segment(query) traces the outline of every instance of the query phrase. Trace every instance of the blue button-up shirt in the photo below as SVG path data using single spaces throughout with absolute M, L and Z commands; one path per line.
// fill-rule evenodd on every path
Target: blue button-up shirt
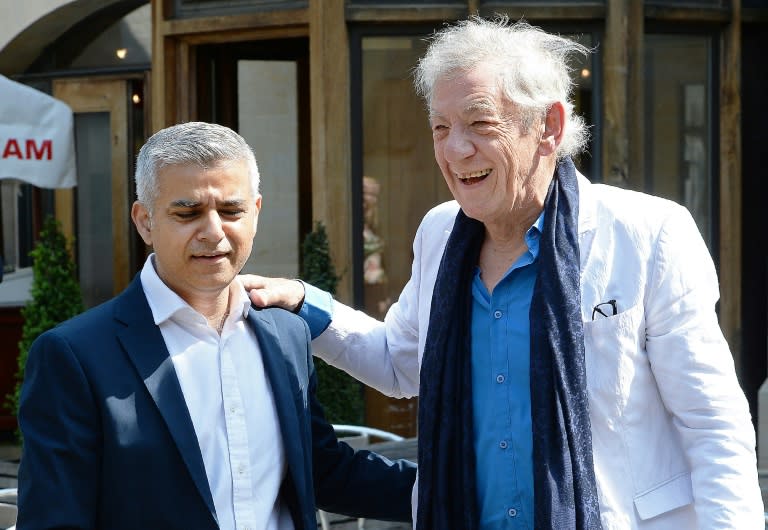
M 508 529 L 533 529 L 533 501 L 532 436 L 530 385 L 530 328 L 529 311 L 538 265 L 539 242 L 544 216 L 543 212 L 526 233 L 527 252 L 520 256 L 490 294 L 482 282 L 479 269 L 474 275 L 472 289 L 473 301 L 471 329 L 473 404 L 477 491 L 480 514 L 480 528 L 485 530 Z M 299 313 L 308 323 L 313 338 L 317 337 L 330 323 L 332 298 L 329 294 L 305 284 L 305 301 Z
M 533 529 L 533 488 L 531 408 L 529 367 L 530 361 L 530 337 L 529 310 L 538 267 L 537 260 L 543 213 L 526 234 L 527 251 L 517 259 L 491 293 L 485 288 L 478 269 L 473 279 L 472 292 L 473 302 L 471 332 L 474 429 L 474 443 L 477 463 L 476 474 L 480 529 Z

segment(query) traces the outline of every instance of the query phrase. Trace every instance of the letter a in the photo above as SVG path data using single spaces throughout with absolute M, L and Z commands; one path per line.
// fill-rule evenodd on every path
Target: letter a
M 23 161 L 23 154 L 20 148 L 16 139 L 11 138 L 7 142 L 2 155 L 2 158 L 8 158 L 14 156 Z

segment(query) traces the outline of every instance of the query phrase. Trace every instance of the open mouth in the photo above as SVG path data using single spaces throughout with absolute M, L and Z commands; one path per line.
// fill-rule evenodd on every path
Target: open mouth
M 491 173 L 492 169 L 484 169 L 482 170 L 460 174 L 455 174 L 461 182 L 466 185 L 472 185 L 480 182 L 484 180 Z

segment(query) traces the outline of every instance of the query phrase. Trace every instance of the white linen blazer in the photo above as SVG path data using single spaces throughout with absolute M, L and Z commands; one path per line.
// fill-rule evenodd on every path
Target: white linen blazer
M 718 324 L 714 306 L 719 297 L 717 277 L 712 260 L 689 211 L 674 202 L 609 186 L 592 184 L 579 174 L 579 229 L 582 311 L 594 463 L 603 529 L 608 530 L 764 529 L 763 505 L 758 483 L 755 450 L 755 437 L 747 402 L 736 378 L 733 360 Z M 414 238 L 412 276 L 383 323 L 335 301 L 330 327 L 313 342 L 315 354 L 387 395 L 404 398 L 418 394 L 420 365 L 428 326 L 432 293 L 439 264 L 459 207 L 454 201 L 439 205 L 425 216 Z M 592 321 L 593 306 L 614 298 L 619 312 L 614 316 Z

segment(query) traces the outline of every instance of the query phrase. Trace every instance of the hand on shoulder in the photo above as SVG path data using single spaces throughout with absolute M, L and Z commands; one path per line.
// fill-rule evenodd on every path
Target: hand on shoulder
M 260 308 L 271 307 L 279 307 L 294 312 L 299 309 L 304 299 L 304 286 L 300 281 L 291 279 L 281 278 L 273 278 L 256 275 L 248 274 L 239 276 L 240 281 L 248 292 L 251 301 L 255 306 Z

